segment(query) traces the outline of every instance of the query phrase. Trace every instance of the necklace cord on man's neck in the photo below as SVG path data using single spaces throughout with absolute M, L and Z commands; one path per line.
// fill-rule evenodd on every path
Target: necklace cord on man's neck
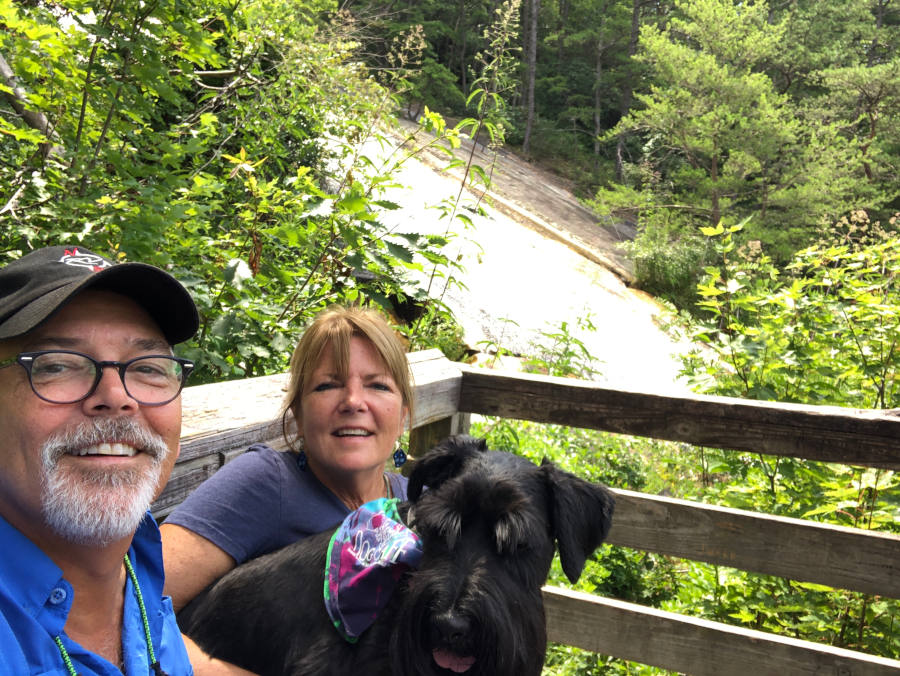
M 127 553 L 124 558 L 126 569 L 131 580 L 140 611 L 143 626 L 148 650 L 148 656 L 150 663 L 150 667 L 156 676 L 167 676 L 162 670 L 154 652 L 148 618 L 138 580 Z
M 167 676 L 157 661 L 153 647 L 149 623 L 138 580 L 127 553 L 124 558 L 125 567 L 132 584 L 140 612 L 148 651 L 148 659 L 150 663 L 150 668 L 156 676 Z M 67 670 L 70 676 L 78 676 L 70 657 L 58 634 L 54 639 Z

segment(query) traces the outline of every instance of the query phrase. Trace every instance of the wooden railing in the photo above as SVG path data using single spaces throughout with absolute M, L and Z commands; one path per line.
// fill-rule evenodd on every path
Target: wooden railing
M 522 374 L 500 373 L 449 362 L 436 349 L 409 355 L 416 385 L 416 406 L 410 443 L 413 453 L 428 448 L 435 440 L 466 429 L 470 413 L 595 429 L 721 448 L 900 470 L 900 414 L 840 408 L 761 402 L 710 396 L 673 396 L 609 389 L 590 382 Z M 617 507 L 608 540 L 612 544 L 881 596 L 900 598 L 900 536 L 720 507 L 616 489 Z M 830 674 L 843 676 L 900 674 L 900 661 L 760 632 L 547 586 L 544 591 L 550 640 L 687 674 L 722 676 Z M 185 389 L 182 453 L 167 487 L 153 509 L 159 518 L 165 515 L 207 476 L 255 441 L 284 448 L 281 419 L 277 417 L 283 396 L 284 376 L 273 376 Z

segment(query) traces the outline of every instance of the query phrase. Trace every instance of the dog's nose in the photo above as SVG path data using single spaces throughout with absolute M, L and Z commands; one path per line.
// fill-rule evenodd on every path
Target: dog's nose
M 450 611 L 439 615 L 434 618 L 434 626 L 440 638 L 446 643 L 451 645 L 459 642 L 468 636 L 470 629 L 470 623 L 466 618 L 454 612 Z

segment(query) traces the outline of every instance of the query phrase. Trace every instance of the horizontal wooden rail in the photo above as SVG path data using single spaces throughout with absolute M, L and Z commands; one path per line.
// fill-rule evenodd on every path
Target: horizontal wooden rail
M 543 589 L 549 640 L 624 659 L 696 676 L 822 676 L 896 676 L 900 671 L 899 661 L 658 610 L 634 604 L 553 587 Z
M 525 374 L 499 374 L 475 367 L 462 366 L 463 377 L 458 410 L 465 412 L 580 427 L 689 443 L 702 446 L 796 457 L 829 462 L 900 470 L 900 415 L 896 412 L 887 412 L 757 401 L 701 395 L 666 395 L 611 389 L 590 382 Z
M 900 598 L 900 535 L 842 527 L 620 490 L 616 490 L 616 510 L 608 541 L 613 544 L 807 582 L 867 593 Z

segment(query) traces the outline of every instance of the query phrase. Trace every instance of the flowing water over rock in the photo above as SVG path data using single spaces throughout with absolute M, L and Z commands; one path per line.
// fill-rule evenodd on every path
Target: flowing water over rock
M 534 354 L 538 343 L 549 347 L 553 341 L 545 335 L 557 331 L 565 322 L 568 333 L 585 344 L 599 372 L 593 379 L 619 388 L 657 392 L 685 391 L 686 386 L 678 380 L 678 355 L 690 347 L 670 337 L 660 326 L 666 312 L 651 296 L 627 286 L 623 279 L 631 277 L 628 262 L 615 244 L 624 234 L 597 225 L 592 214 L 550 176 L 506 152 L 493 172 L 495 197 L 485 217 L 466 211 L 474 226 L 465 230 L 458 220 L 450 229 L 459 233 L 445 252 L 466 268 L 459 276 L 463 289 L 435 278 L 431 295 L 441 296 L 463 327 L 467 345 L 483 352 L 500 347 L 522 356 Z M 438 171 L 447 161 L 428 157 L 407 161 L 397 180 L 406 187 L 392 189 L 387 198 L 404 206 L 384 218 L 402 232 L 445 233 L 449 225 L 434 206 L 445 198 L 456 196 L 460 178 Z M 596 328 L 592 332 L 578 323 L 588 317 Z M 490 160 L 483 155 L 475 160 L 485 168 Z M 471 206 L 476 199 L 470 194 L 463 203 Z M 501 366 L 517 367 L 508 361 Z

